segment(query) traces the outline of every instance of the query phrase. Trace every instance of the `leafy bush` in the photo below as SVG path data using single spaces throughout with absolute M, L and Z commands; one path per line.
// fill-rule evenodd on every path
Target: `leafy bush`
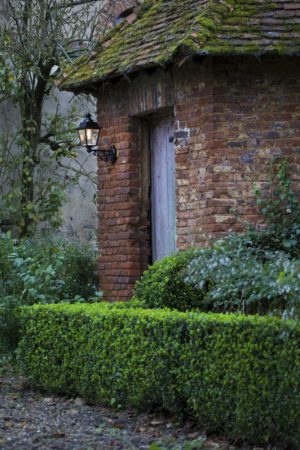
M 47 391 L 82 396 L 86 399 L 119 407 L 133 407 L 144 410 L 159 407 L 180 415 L 184 411 L 198 420 L 201 427 L 211 432 L 225 433 L 230 438 L 248 441 L 260 445 L 272 443 L 292 448 L 300 448 L 300 325 L 293 321 L 285 321 L 269 317 L 186 313 L 164 310 L 151 310 L 128 308 L 124 305 L 100 303 L 92 305 L 53 305 L 22 308 L 22 338 L 18 351 L 20 367 L 32 385 Z
M 300 311 L 300 260 L 293 259 L 287 251 L 271 251 L 268 244 L 263 238 L 264 232 L 250 231 L 243 235 L 232 235 L 222 241 L 216 242 L 212 248 L 194 249 L 178 253 L 156 262 L 145 271 L 142 277 L 137 283 L 134 290 L 134 297 L 138 302 L 138 306 L 145 308 L 174 308 L 182 311 L 198 309 L 205 312 L 209 311 L 218 312 L 237 312 L 247 314 L 263 314 L 270 313 L 293 317 L 297 316 Z
M 236 311 L 247 313 L 280 313 L 286 316 L 299 316 L 300 305 L 300 203 L 292 188 L 292 184 L 289 178 L 287 161 L 285 160 L 271 166 L 270 177 L 263 191 L 255 189 L 256 201 L 260 214 L 265 217 L 266 228 L 261 231 L 250 229 L 243 235 L 233 235 L 223 241 L 215 243 L 212 249 L 205 249 L 201 250 L 185 271 L 185 280 L 189 286 L 202 290 L 204 304 L 209 310 L 221 312 Z
M 246 235 L 246 239 L 252 241 L 248 246 L 249 248 L 250 244 L 256 251 L 284 252 L 289 258 L 300 258 L 300 223 L 294 223 L 288 228 L 280 228 L 280 226 L 273 228 L 267 228 L 263 230 L 259 231 L 248 229 Z
M 196 250 L 188 250 L 179 252 L 171 256 L 167 256 L 161 260 L 157 261 L 145 271 L 140 280 L 136 283 L 133 294 L 139 301 L 142 306 L 148 308 L 162 308 L 166 307 L 173 308 L 183 311 L 188 309 L 197 308 L 201 302 L 202 298 L 202 292 L 184 283 L 181 272 L 196 255 Z
M 211 311 L 222 312 L 237 312 L 249 314 L 264 314 L 269 312 L 295 316 L 300 312 L 300 260 L 294 260 L 286 253 L 278 251 L 270 251 L 258 246 L 256 241 L 252 239 L 255 234 L 251 233 L 241 236 L 234 235 L 225 240 L 217 242 L 211 249 L 202 249 L 186 269 L 185 278 L 186 283 L 195 288 L 203 290 L 203 302 Z
M 50 236 L 16 241 L 8 234 L 0 234 L 0 335 L 2 343 L 6 346 L 14 348 L 18 337 L 18 329 L 15 312 L 17 306 L 39 303 L 55 303 L 63 301 L 88 301 L 95 296 L 98 286 L 96 267 L 96 252 L 89 245 L 62 239 L 54 238 Z

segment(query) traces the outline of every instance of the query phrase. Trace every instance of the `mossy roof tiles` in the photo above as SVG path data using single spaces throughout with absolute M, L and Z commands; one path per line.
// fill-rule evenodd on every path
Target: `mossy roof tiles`
M 258 55 L 269 53 L 274 54 L 300 55 L 300 0 L 146 0 L 138 12 L 137 19 L 131 24 L 123 23 L 112 30 L 90 55 L 81 57 L 67 71 L 60 85 L 61 89 L 77 89 L 89 84 L 143 69 L 147 67 L 164 65 L 175 60 L 178 56 L 251 54 Z

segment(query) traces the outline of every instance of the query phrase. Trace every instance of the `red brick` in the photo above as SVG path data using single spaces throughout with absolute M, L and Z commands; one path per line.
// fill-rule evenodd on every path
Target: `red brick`
M 256 61 L 237 58 L 233 60 L 207 60 L 201 64 L 194 63 L 173 69 L 172 79 L 175 101 L 175 126 L 177 131 L 187 131 L 187 138 L 175 140 L 177 172 L 177 246 L 182 249 L 192 245 L 207 245 L 213 239 L 225 236 L 228 232 L 244 230 L 244 223 L 261 223 L 262 218 L 258 216 L 252 191 L 254 183 L 264 185 L 268 177 L 270 162 L 273 157 L 281 154 L 289 159 L 291 173 L 296 183 L 295 188 L 299 187 L 300 149 L 300 78 L 298 61 L 292 58 L 284 60 L 285 76 L 282 76 L 282 61 L 273 58 Z M 104 90 L 99 89 L 99 121 L 103 127 L 102 138 L 116 145 L 120 157 L 115 165 L 111 166 L 98 160 L 98 174 L 99 244 L 101 253 L 99 268 L 101 286 L 110 292 L 109 296 L 124 299 L 129 298 L 132 287 L 136 279 L 146 267 L 151 253 L 147 219 L 141 217 L 140 195 L 141 191 L 140 144 L 141 119 L 128 117 L 129 107 L 128 82 L 124 80 L 114 85 L 107 83 Z M 233 210 L 240 216 L 243 223 L 238 223 Z

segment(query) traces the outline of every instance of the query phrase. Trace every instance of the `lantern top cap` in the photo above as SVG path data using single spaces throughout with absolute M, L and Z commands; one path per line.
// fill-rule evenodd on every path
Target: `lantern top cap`
M 85 116 L 84 120 L 81 122 L 78 129 L 96 129 L 100 130 L 101 127 L 98 124 L 98 123 L 93 120 L 91 114 L 89 113 L 88 112 Z

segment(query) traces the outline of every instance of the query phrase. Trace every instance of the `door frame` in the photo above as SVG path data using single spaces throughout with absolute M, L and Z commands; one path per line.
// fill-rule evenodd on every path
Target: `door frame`
M 150 251 L 149 264 L 153 264 L 154 260 L 153 250 L 152 207 L 152 169 L 151 132 L 151 128 L 165 119 L 168 120 L 174 120 L 174 108 L 165 108 L 165 109 L 154 114 L 149 114 L 141 118 L 142 119 L 141 148 L 141 219 L 146 220 L 148 225 L 149 245 Z M 175 162 L 174 160 L 175 180 L 175 216 L 176 214 L 177 205 L 176 196 L 176 161 L 175 148 L 174 153 Z M 176 215 L 175 217 L 175 234 L 176 232 Z M 176 234 L 175 237 L 175 249 L 176 245 Z

